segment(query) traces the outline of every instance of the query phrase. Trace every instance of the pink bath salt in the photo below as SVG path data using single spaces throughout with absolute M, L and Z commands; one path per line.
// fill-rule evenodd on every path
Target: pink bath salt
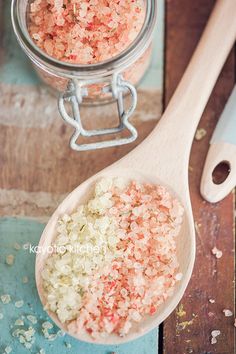
M 107 60 L 117 55 L 123 51 L 132 43 L 139 33 L 144 22 L 145 14 L 145 5 L 143 0 L 89 0 L 85 1 L 77 0 L 35 0 L 30 4 L 28 29 L 32 38 L 39 48 L 40 48 L 50 56 L 62 61 L 78 64 L 91 64 Z
M 131 182 L 122 194 L 115 187 L 112 192 L 114 204 L 105 214 L 109 217 L 115 217 L 119 226 L 118 233 L 120 240 L 116 247 L 121 254 L 112 261 L 109 273 L 100 276 L 99 281 L 92 282 L 85 299 L 82 314 L 69 327 L 79 334 L 82 325 L 92 337 L 105 336 L 112 332 L 122 336 L 127 334 L 135 322 L 139 322 L 147 316 L 154 316 L 159 308 L 173 293 L 176 282 L 180 280 L 182 275 L 179 271 L 179 266 L 176 249 L 176 237 L 179 233 L 182 222 L 184 210 L 179 201 L 172 196 L 163 186 Z M 128 213 L 126 207 L 129 203 Z

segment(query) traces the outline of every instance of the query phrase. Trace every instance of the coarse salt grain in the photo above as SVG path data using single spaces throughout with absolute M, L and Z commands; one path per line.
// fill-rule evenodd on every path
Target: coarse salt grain
M 41 348 L 37 354 L 46 354 L 45 350 Z
M 24 326 L 24 321 L 21 319 L 17 319 L 15 322 L 15 326 Z
M 42 328 L 45 329 L 52 329 L 53 328 L 53 324 L 48 321 L 46 321 L 42 323 Z
M 0 314 L 0 319 L 1 321 L 4 317 L 4 316 L 1 312 Z
M 24 301 L 22 300 L 17 301 L 15 303 L 15 307 L 20 308 L 24 305 Z
M 43 332 L 44 336 L 47 340 L 52 341 L 56 340 L 57 336 L 57 334 L 55 333 L 50 334 L 45 330 L 43 330 Z
M 207 133 L 205 129 L 204 128 L 200 128 L 198 129 L 197 130 L 195 136 L 195 140 L 199 141 L 200 140 L 201 140 L 205 137 Z
M 11 299 L 10 295 L 6 294 L 2 295 L 1 296 L 1 300 L 3 304 L 8 304 L 11 300 Z
M 220 335 L 221 333 L 221 331 L 219 330 L 213 330 L 211 333 L 212 337 L 216 337 Z
M 223 253 L 223 252 L 216 247 L 215 246 L 212 250 L 212 254 L 215 255 L 216 258 L 218 259 L 222 257 Z
M 30 326 L 28 329 L 17 329 L 12 333 L 13 337 L 16 337 L 22 345 L 23 344 L 27 349 L 31 349 L 32 345 L 35 341 L 35 337 L 34 336 L 35 332 L 34 328 Z
M 143 0 L 129 0 L 123 1 L 111 0 L 108 2 L 99 2 L 92 0 L 85 2 L 78 0 L 66 0 L 62 1 L 54 0 L 46 1 L 48 0 L 34 0 L 30 6 L 30 10 L 28 27 L 30 35 L 38 46 L 49 55 L 54 57 L 60 60 L 80 64 L 89 64 L 107 60 L 121 52 L 128 47 L 131 42 L 136 38 L 141 29 L 144 22 L 145 14 L 145 6 Z
M 31 315 L 27 315 L 26 317 L 32 324 L 36 324 L 37 323 L 37 319 L 36 316 Z
M 224 309 L 223 312 L 226 318 L 227 317 L 233 316 L 233 312 L 232 311 L 228 309 Z
M 3 353 L 10 354 L 12 351 L 12 347 L 10 346 L 8 346 L 5 348 L 5 352 Z
M 211 344 L 216 344 L 217 342 L 216 336 L 217 338 L 221 333 L 221 331 L 219 330 L 213 330 L 211 333 L 211 337 L 212 335 L 211 340 Z
M 211 344 L 216 344 L 217 342 L 217 341 L 216 337 L 212 337 L 211 340 Z
M 56 313 L 60 321 L 67 324 L 68 330 L 72 333 L 78 332 L 83 328 L 95 338 L 113 333 L 123 336 L 127 334 L 134 322 L 138 322 L 146 315 L 152 315 L 156 313 L 157 309 L 172 293 L 176 282 L 182 278 L 182 273 L 177 272 L 179 267 L 176 252 L 176 243 L 175 239 L 178 235 L 182 224 L 183 208 L 177 200 L 172 197 L 164 187 L 147 184 L 140 184 L 133 181 L 122 185 L 122 183 L 114 184 L 114 179 L 102 179 L 95 186 L 94 196 L 85 204 L 78 207 L 72 215 L 64 215 L 58 222 L 57 233 L 53 246 L 63 245 L 68 251 L 62 254 L 56 252 L 47 259 L 42 273 L 44 294 L 47 300 L 45 308 Z M 78 257 L 78 253 L 73 252 L 74 248 L 89 246 L 90 252 L 86 252 Z M 48 334 L 48 327 L 42 324 L 44 336 L 48 339 L 54 334 Z
M 14 264 L 15 257 L 13 256 L 15 255 L 10 255 L 12 254 L 6 256 L 6 264 L 10 265 L 10 266 Z
M 215 300 L 210 298 L 209 301 L 211 304 L 215 303 Z

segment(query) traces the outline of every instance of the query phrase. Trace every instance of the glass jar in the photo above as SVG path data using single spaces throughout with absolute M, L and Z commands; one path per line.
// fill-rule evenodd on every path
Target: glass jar
M 71 148 L 78 151 L 107 147 L 125 144 L 134 141 L 137 136 L 137 131 L 130 123 L 128 119 L 135 109 L 137 102 L 137 95 L 135 87 L 139 82 L 145 73 L 149 65 L 151 57 L 151 43 L 156 21 L 157 9 L 156 0 L 144 0 L 145 8 L 145 17 L 143 25 L 137 36 L 129 46 L 124 51 L 108 60 L 92 64 L 87 64 L 80 65 L 58 60 L 48 55 L 37 46 L 32 39 L 28 31 L 27 24 L 29 5 L 29 0 L 12 0 L 12 21 L 14 30 L 21 47 L 33 63 L 36 70 L 41 79 L 52 89 L 59 94 L 58 105 L 59 111 L 63 119 L 74 127 L 75 131 L 71 139 L 70 144 Z M 96 104 L 107 102 L 113 100 L 117 100 L 119 123 L 118 127 L 112 128 L 92 130 L 88 131 L 83 128 L 80 117 L 80 105 L 85 103 Z M 88 137 L 105 135 L 119 132 L 127 128 L 131 135 L 127 138 L 116 139 L 86 144 L 78 144 L 77 141 L 80 135 Z M 123 96 L 129 93 L 131 97 L 130 107 L 126 110 L 124 109 Z M 68 110 L 68 102 L 72 106 Z

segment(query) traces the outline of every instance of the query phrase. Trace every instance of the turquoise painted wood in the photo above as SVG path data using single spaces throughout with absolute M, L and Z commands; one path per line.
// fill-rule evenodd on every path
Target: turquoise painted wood
M 0 221 L 0 296 L 8 293 L 11 297 L 11 302 L 8 304 L 3 304 L 0 300 L 0 313 L 4 316 L 0 321 L 0 353 L 3 353 L 6 346 L 10 345 L 13 349 L 12 354 L 17 354 L 38 353 L 40 348 L 44 349 L 46 353 L 55 354 L 61 353 L 82 354 L 109 354 L 113 352 L 120 354 L 157 354 L 157 331 L 155 330 L 137 340 L 131 342 L 120 346 L 106 346 L 89 344 L 78 341 L 68 335 L 61 337 L 57 337 L 55 341 L 48 341 L 42 334 L 41 326 L 44 321 L 49 320 L 48 316 L 43 309 L 37 293 L 34 274 L 35 254 L 28 249 L 24 249 L 23 245 L 29 243 L 33 246 L 38 244 L 44 225 L 36 221 L 27 219 L 7 218 L 2 218 Z M 30 325 L 36 329 L 35 342 L 29 352 L 18 340 L 12 336 L 12 332 L 16 329 L 21 327 L 14 325 L 16 319 L 31 314 L 37 316 L 38 323 L 33 325 L 27 320 L 25 320 L 25 329 Z M 10 254 L 15 255 L 15 261 L 11 267 L 5 263 L 6 256 Z M 14 303 L 19 300 L 23 300 L 25 305 L 21 308 L 16 308 Z M 18 242 L 21 246 L 21 250 L 14 250 L 14 242 Z M 22 281 L 23 276 L 27 276 L 29 280 L 25 285 Z M 50 333 L 57 333 L 58 329 L 55 325 Z M 69 344 L 72 345 L 70 349 L 65 346 Z
M 211 141 L 211 143 L 217 143 L 222 142 L 229 143 L 235 145 L 236 145 L 236 86 L 235 86 L 230 96 L 216 127 L 213 135 Z
M 11 23 L 10 7 L 11 1 L 7 0 L 3 5 L 4 33 L 3 37 L 4 57 L 4 61 L 0 67 L 0 82 L 5 84 L 28 85 L 35 85 L 40 84 L 40 81 L 33 69 L 31 64 L 29 60 L 23 52 L 20 47 L 15 37 Z

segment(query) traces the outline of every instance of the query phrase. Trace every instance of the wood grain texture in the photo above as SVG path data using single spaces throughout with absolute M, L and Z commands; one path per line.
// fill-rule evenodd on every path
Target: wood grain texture
M 170 102 L 157 126 L 145 141 L 123 158 L 87 180 L 70 193 L 68 197 L 60 204 L 46 226 L 41 237 L 39 245 L 40 249 L 47 249 L 51 245 L 56 234 L 58 219 L 64 214 L 70 215 L 79 203 L 83 203 L 91 197 L 93 186 L 98 178 L 105 177 L 119 176 L 144 182 L 160 183 L 165 185 L 176 194 L 181 201 L 185 211 L 176 246 L 176 250 L 179 263 L 179 270 L 183 275 L 176 285 L 173 292 L 157 310 L 155 314 L 146 318 L 136 326 L 132 327 L 125 337 L 118 337 L 111 333 L 105 338 L 96 338 L 93 342 L 105 344 L 121 344 L 134 339 L 156 327 L 165 320 L 176 307 L 182 297 L 191 277 L 195 256 L 195 237 L 194 224 L 190 202 L 188 183 L 188 170 L 190 149 L 196 128 L 219 74 L 236 38 L 236 24 L 233 20 L 236 7 L 234 0 L 218 0 L 199 43 L 189 64 Z M 36 282 L 39 295 L 44 305 L 46 301 L 42 281 L 41 272 L 44 266 L 47 254 L 38 253 L 36 257 Z M 60 328 L 81 340 L 92 341 L 85 331 L 74 332 L 59 320 L 55 313 L 47 312 Z M 177 127 L 183 124 L 182 131 L 176 135 Z M 208 79 L 202 88 L 202 83 L 208 75 Z M 218 46 L 222 48 L 218 54 Z M 191 111 L 191 120 L 188 118 Z
M 203 354 L 209 353 L 226 354 L 234 354 L 234 334 L 233 317 L 224 317 L 223 309 L 234 310 L 234 232 L 233 228 L 234 222 L 234 197 L 233 192 L 223 201 L 214 205 L 205 202 L 201 197 L 199 191 L 202 170 L 209 145 L 209 141 L 220 114 L 234 85 L 235 78 L 234 74 L 235 62 L 235 54 L 231 53 L 212 95 L 199 126 L 206 129 L 207 134 L 202 140 L 194 142 L 192 150 L 190 165 L 190 185 L 197 236 L 197 256 L 193 275 L 184 297 L 179 307 L 164 323 L 164 354 L 186 354 L 190 353 Z M 167 7 L 166 58 L 166 77 L 165 82 L 166 104 L 167 104 L 181 77 L 201 34 L 215 1 L 207 0 L 192 1 L 184 0 L 170 0 L 165 3 Z M 215 329 L 219 329 L 222 333 L 217 339 L 217 344 L 211 345 L 211 331 Z M 223 251 L 223 257 L 217 260 L 211 252 L 214 246 Z M 208 299 L 214 299 L 216 303 L 210 303 Z
M 13 126 L 1 126 L 0 133 L 1 146 L 0 153 L 0 188 L 7 189 L 17 189 L 32 192 L 44 191 L 44 192 L 60 194 L 67 193 L 71 191 L 82 182 L 100 170 L 123 156 L 144 139 L 153 128 L 156 121 L 141 122 L 137 122 L 136 126 L 139 132 L 139 137 L 135 143 L 120 147 L 80 153 L 70 150 L 68 142 L 73 130 L 59 118 L 46 127 L 28 128 L 24 128 Z M 34 119 L 40 119 L 36 111 Z

